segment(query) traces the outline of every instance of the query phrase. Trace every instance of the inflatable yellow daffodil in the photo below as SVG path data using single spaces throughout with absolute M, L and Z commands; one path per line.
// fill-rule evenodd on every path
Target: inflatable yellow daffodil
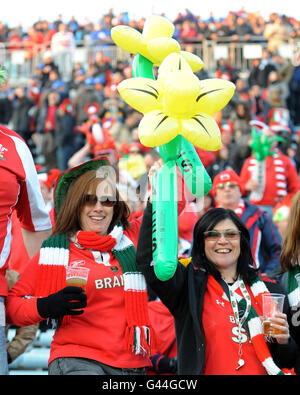
M 119 47 L 128 52 L 134 54 L 140 54 L 150 61 L 155 65 L 160 65 L 165 58 L 171 53 L 181 53 L 191 67 L 194 73 L 201 70 L 203 66 L 202 60 L 191 52 L 181 51 L 179 43 L 174 39 L 172 37 L 175 29 L 174 24 L 164 17 L 153 15 L 146 19 L 142 33 L 138 32 L 136 29 L 123 25 L 116 26 L 111 29 L 111 35 L 112 39 Z
M 158 70 L 158 76 L 157 80 L 141 77 L 124 80 L 118 86 L 118 90 L 123 99 L 132 107 L 144 114 L 138 128 L 140 141 L 144 145 L 150 147 L 160 146 L 169 142 L 180 134 L 192 144 L 203 149 L 214 151 L 221 148 L 221 138 L 219 128 L 212 115 L 223 108 L 229 101 L 233 95 L 235 88 L 234 84 L 226 80 L 216 79 L 199 80 L 181 54 L 173 53 L 165 58 Z

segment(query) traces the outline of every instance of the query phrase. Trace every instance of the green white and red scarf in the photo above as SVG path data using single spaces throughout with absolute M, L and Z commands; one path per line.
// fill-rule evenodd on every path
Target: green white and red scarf
M 249 313 L 246 319 L 246 323 L 248 324 L 249 331 L 252 343 L 258 358 L 266 370 L 268 375 L 285 375 L 282 371 L 274 362 L 267 345 L 265 339 L 263 332 L 262 323 L 260 318 L 254 307 L 251 305 Z M 249 283 L 250 289 L 253 295 L 261 310 L 262 310 L 262 295 L 269 292 L 266 286 L 262 280 L 257 275 L 254 280 Z M 238 303 L 238 308 L 241 312 L 246 310 L 246 301 L 243 297 L 236 293 L 235 295 Z M 220 284 L 215 281 L 213 286 L 218 287 L 221 297 L 228 300 L 227 296 L 223 290 Z
M 125 336 L 125 340 L 129 349 L 136 354 L 150 354 L 150 342 L 153 343 L 153 335 L 149 320 L 147 302 L 148 302 L 146 282 L 136 263 L 136 253 L 135 248 L 131 240 L 124 234 L 122 224 L 117 224 L 108 236 L 100 236 L 93 232 L 79 231 L 74 239 L 75 244 L 86 249 L 94 250 L 105 252 L 111 251 L 120 264 L 123 272 L 125 303 L 125 311 L 127 322 L 127 326 Z M 38 281 L 38 287 L 36 292 L 36 296 L 46 296 L 65 287 L 66 269 L 69 262 L 69 240 L 65 234 L 53 236 L 44 241 L 40 251 Z M 63 324 L 70 322 L 71 316 L 64 317 Z

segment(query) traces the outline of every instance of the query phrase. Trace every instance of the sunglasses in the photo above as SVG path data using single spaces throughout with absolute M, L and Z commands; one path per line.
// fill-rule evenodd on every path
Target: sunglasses
M 217 185 L 217 189 L 225 189 L 225 187 L 229 187 L 231 189 L 235 188 L 235 187 L 239 185 L 235 182 L 227 182 L 225 183 L 221 183 Z
M 214 230 L 210 230 L 212 231 L 208 231 L 204 232 L 204 238 L 207 240 L 211 241 L 215 241 L 219 239 L 223 236 L 226 240 L 237 240 L 240 236 L 240 234 L 241 232 L 237 230 L 227 230 L 223 232 L 218 231 Z
M 92 194 L 88 194 L 83 196 L 83 204 L 87 205 L 92 206 L 96 205 L 98 201 L 104 207 L 112 207 L 114 206 L 116 202 L 112 196 L 101 196 L 99 199 L 97 195 Z

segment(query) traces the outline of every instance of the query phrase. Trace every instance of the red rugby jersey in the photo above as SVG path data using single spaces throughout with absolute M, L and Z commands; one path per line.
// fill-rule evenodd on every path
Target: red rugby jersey
M 51 229 L 51 222 L 40 191 L 40 187 L 32 156 L 28 147 L 22 138 L 16 133 L 1 125 L 0 126 L 0 228 L 0 295 L 7 295 L 7 285 L 4 277 L 8 261 L 11 251 L 11 217 L 14 210 L 16 211 L 22 227 L 31 231 L 39 231 Z

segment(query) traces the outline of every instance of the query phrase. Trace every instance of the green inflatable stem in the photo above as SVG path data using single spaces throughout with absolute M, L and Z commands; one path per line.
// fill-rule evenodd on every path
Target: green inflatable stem
M 155 79 L 153 72 L 153 63 L 151 62 L 146 58 L 140 54 L 139 53 L 135 55 L 133 62 L 132 69 L 132 73 L 134 78 L 139 77 L 154 79 Z
M 178 256 L 178 203 L 177 198 L 178 194 L 177 187 L 177 173 L 175 161 L 170 160 L 154 174 L 153 178 L 152 205 L 152 246 L 154 270 L 156 277 L 162 281 L 167 281 L 173 276 L 177 268 Z
M 202 197 L 208 193 L 212 186 L 212 182 L 203 165 L 193 145 L 182 136 L 179 135 L 169 142 L 156 148 L 164 162 L 164 166 L 153 176 L 152 184 L 153 188 L 152 227 L 153 257 L 154 271 L 157 278 L 162 281 L 167 281 L 173 276 L 176 270 L 178 261 L 178 209 L 177 164 L 190 191 L 196 197 Z M 139 77 L 155 79 L 153 72 L 153 65 L 150 61 L 140 54 L 136 54 L 133 61 L 133 78 Z
M 212 187 L 212 183 L 211 179 L 201 161 L 193 145 L 182 136 L 177 136 L 180 137 L 181 143 L 180 155 L 177 158 L 176 162 L 181 171 L 186 184 L 189 189 L 190 193 L 197 198 L 207 195 Z

